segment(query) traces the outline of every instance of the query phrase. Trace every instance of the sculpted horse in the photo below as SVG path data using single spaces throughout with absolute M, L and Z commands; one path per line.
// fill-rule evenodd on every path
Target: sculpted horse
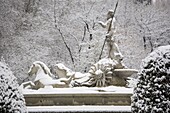
M 32 81 L 26 82 L 22 84 L 23 88 L 27 87 L 28 85 L 32 88 L 30 89 L 37 89 L 42 88 L 46 86 L 52 86 L 54 88 L 61 87 L 59 88 L 64 87 L 69 87 L 71 81 L 74 76 L 74 74 L 67 78 L 63 78 L 55 79 L 52 78 L 52 72 L 51 74 L 50 70 L 43 62 L 39 61 L 35 61 L 31 66 L 28 72 L 29 77 L 30 76 L 34 75 L 36 76 L 33 82 Z

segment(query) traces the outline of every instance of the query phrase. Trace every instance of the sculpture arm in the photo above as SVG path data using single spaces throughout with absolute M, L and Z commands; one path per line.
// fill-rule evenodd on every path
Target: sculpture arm
M 101 21 L 98 21 L 98 24 L 102 26 L 104 28 L 106 28 L 107 25 L 108 24 Z

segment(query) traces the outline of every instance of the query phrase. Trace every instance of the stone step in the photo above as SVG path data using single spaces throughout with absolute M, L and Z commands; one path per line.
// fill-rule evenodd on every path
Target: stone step
M 118 88 L 117 92 L 116 89 L 118 87 L 109 87 L 108 89 L 106 88 L 83 88 L 75 88 L 69 89 L 71 88 L 64 88 L 49 90 L 50 89 L 46 90 L 44 89 L 37 91 L 32 91 L 24 92 L 24 96 L 26 103 L 27 106 L 64 106 L 71 105 L 69 106 L 84 105 L 106 105 L 125 106 L 130 105 L 131 103 L 132 89 L 126 88 Z
M 131 113 L 131 107 L 129 106 L 28 106 L 27 109 L 28 109 L 28 113 Z

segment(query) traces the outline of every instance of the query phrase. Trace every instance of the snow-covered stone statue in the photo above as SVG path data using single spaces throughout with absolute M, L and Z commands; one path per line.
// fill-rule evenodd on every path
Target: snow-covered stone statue
M 115 32 L 116 34 L 116 20 L 114 16 L 114 12 L 113 10 L 109 10 L 107 16 L 107 21 L 105 23 L 101 21 L 98 22 L 104 29 L 105 27 L 107 31 L 106 35 L 106 39 L 105 40 L 107 44 L 108 48 L 108 58 L 114 59 L 115 60 L 121 64 L 122 59 L 123 61 L 123 56 L 120 51 L 118 46 L 115 41 L 115 36 L 113 36 Z M 105 42 L 104 43 L 105 45 Z
M 106 22 L 98 21 L 99 24 L 104 28 L 106 28 L 107 34 L 106 36 L 108 37 L 112 37 L 113 35 L 116 31 L 116 20 L 114 16 L 113 18 L 114 14 L 113 16 L 114 12 L 113 10 L 109 10 L 107 14 L 107 21 Z
M 57 88 L 62 87 L 78 87 L 82 86 L 93 87 L 102 87 L 114 85 L 117 86 L 126 86 L 127 84 L 127 77 L 131 76 L 132 74 L 137 72 L 137 70 L 129 69 L 125 69 L 125 65 L 122 63 L 123 57 L 123 56 L 120 51 L 118 46 L 115 41 L 115 37 L 114 35 L 116 32 L 116 21 L 114 15 L 115 12 L 111 10 L 110 9 L 107 15 L 107 20 L 105 23 L 100 21 L 99 22 L 100 25 L 107 30 L 106 36 L 102 49 L 99 59 L 99 61 L 91 66 L 89 71 L 86 73 L 75 72 L 68 68 L 63 64 L 59 63 L 54 66 L 55 73 L 56 73 L 59 79 L 53 79 L 50 70 L 43 62 L 37 61 L 33 63 L 28 72 L 29 75 L 31 76 L 35 74 L 35 78 L 34 82 L 29 81 L 22 84 L 23 87 L 29 86 L 32 88 L 37 89 L 48 86 L 57 87 Z M 102 52 L 106 41 L 108 48 L 108 56 L 105 58 L 101 59 Z
M 69 78 L 53 79 L 52 76 L 52 72 L 51 74 L 50 70 L 43 62 L 39 61 L 35 61 L 31 66 L 28 72 L 29 77 L 30 76 L 35 75 L 35 78 L 33 82 L 31 81 L 26 82 L 21 84 L 22 87 L 25 88 L 27 87 L 28 89 L 28 87 L 32 89 L 37 89 L 46 87 L 50 86 L 55 88 L 56 87 L 69 87 L 71 81 L 74 76 L 74 73 L 72 76 L 71 74 Z
M 117 69 L 121 69 L 125 68 L 124 64 L 122 64 L 123 56 L 120 51 L 117 44 L 115 42 L 115 38 L 113 35 L 116 31 L 115 26 L 115 22 L 114 11 L 110 10 L 109 11 L 107 15 L 107 20 L 105 23 L 101 21 L 99 21 L 99 23 L 104 29 L 105 27 L 107 31 L 106 38 L 103 45 L 101 53 L 99 59 L 99 61 L 93 65 L 91 67 L 88 73 L 91 75 L 85 78 L 87 79 L 82 78 L 84 79 L 82 80 L 75 80 L 75 85 L 82 86 L 94 87 L 92 86 L 102 87 L 112 85 L 114 85 L 125 86 L 127 83 L 126 79 L 124 77 L 120 77 L 116 75 L 115 76 L 114 70 Z M 101 57 L 104 45 L 105 45 L 105 41 L 107 43 L 108 47 L 108 57 L 103 59 L 101 59 Z
M 89 71 L 86 73 L 75 72 L 71 70 L 62 64 L 63 63 L 56 64 L 55 68 L 56 72 L 56 73 L 59 77 L 60 78 L 68 78 L 72 76 L 73 76 L 73 78 L 70 84 L 74 87 L 86 86 L 89 87 L 102 87 L 114 85 L 119 86 L 125 86 L 128 84 L 127 81 L 127 77 L 131 76 L 132 74 L 137 72 L 137 70 L 129 69 L 125 69 L 125 65 L 122 63 L 123 57 L 123 56 L 120 51 L 117 44 L 116 45 L 114 34 L 116 32 L 115 25 L 114 11 L 110 10 L 109 11 L 107 15 L 107 20 L 105 23 L 100 21 L 99 22 L 100 25 L 104 28 L 106 28 L 108 32 L 107 31 L 106 38 L 104 44 L 105 46 L 105 42 L 107 43 L 108 47 L 108 55 L 106 58 L 100 59 L 100 57 L 99 56 L 99 61 L 91 66 Z
M 104 58 L 99 61 L 91 66 L 89 72 L 84 74 L 85 76 L 81 78 L 77 79 L 74 79 L 71 83 L 72 86 L 74 87 L 78 86 L 97 87 L 115 86 L 127 86 L 128 84 L 127 80 L 132 74 L 137 73 L 137 70 L 133 69 L 125 69 L 119 68 L 119 63 L 116 61 L 109 58 Z
M 80 72 L 76 72 L 70 69 L 63 64 L 61 63 L 59 63 L 55 65 L 54 68 L 56 75 L 60 78 L 70 78 L 68 77 L 73 76 L 73 79 L 79 79 L 86 76 L 88 74 L 86 73 L 84 74 Z
M 127 84 L 127 77 L 131 76 L 132 74 L 137 72 L 137 70 L 131 69 L 125 69 L 125 65 L 122 63 L 123 57 L 115 41 L 115 37 L 113 36 L 116 31 L 115 24 L 116 21 L 115 20 L 114 14 L 115 12 L 111 10 L 110 9 L 107 15 L 107 20 L 105 23 L 100 21 L 99 22 L 100 25 L 104 28 L 106 28 L 107 32 L 106 36 L 98 62 L 92 65 L 88 73 L 89 73 L 89 75 L 78 80 L 74 80 L 74 82 L 71 82 L 75 85 L 73 86 L 79 86 L 98 87 L 103 87 L 112 85 L 121 86 L 126 86 Z M 106 42 L 108 46 L 108 57 L 106 58 L 101 59 L 102 52 L 105 44 Z
M 74 80 L 74 82 L 73 82 L 75 86 L 79 86 L 96 87 L 103 87 L 112 85 L 119 86 L 126 86 L 127 82 L 125 78 L 125 77 L 122 76 L 122 77 L 117 76 L 114 72 L 115 68 L 117 68 L 118 62 L 115 61 L 109 58 L 105 58 L 103 59 L 102 59 L 98 62 L 92 65 L 88 73 L 89 73 L 88 76 L 84 77 L 80 79 Z

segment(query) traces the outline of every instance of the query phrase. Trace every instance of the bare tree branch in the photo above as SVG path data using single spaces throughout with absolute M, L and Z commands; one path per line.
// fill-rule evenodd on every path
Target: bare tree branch
M 84 26 L 84 31 L 82 41 L 83 42 L 85 38 L 86 34 L 86 26 Z M 82 45 L 80 45 L 79 52 L 80 54 L 82 46 Z
M 85 24 L 88 32 L 90 33 L 90 31 L 88 23 L 84 20 L 83 21 Z
M 71 59 L 71 60 L 74 66 L 74 61 L 72 53 L 70 48 L 67 44 L 65 40 L 65 38 L 63 34 L 60 29 L 60 27 L 59 29 L 57 25 L 56 14 L 56 10 L 55 12 L 56 4 L 56 0 L 54 0 L 54 17 L 55 29 L 56 27 L 59 32 L 66 47 L 70 55 Z
M 97 1 L 94 1 L 89 10 L 87 13 L 88 15 L 90 13 L 93 7 L 96 2 Z
M 151 38 L 151 32 L 149 28 L 146 24 L 144 24 L 148 32 L 149 32 L 149 36 L 147 37 L 149 41 L 151 48 L 151 53 L 153 50 L 153 46 Z
M 57 25 L 54 27 L 56 27 L 60 34 L 65 45 L 70 55 L 71 59 L 71 60 L 74 66 L 74 59 L 70 48 L 67 44 L 65 40 L 65 38 L 63 34 L 60 29 L 60 27 L 59 29 Z
M 56 24 L 57 23 L 56 16 L 56 10 L 55 12 L 56 4 L 56 0 L 54 0 L 54 19 L 55 27 L 57 27 Z
M 86 33 L 86 27 L 84 25 L 84 31 L 82 41 L 84 41 Z

